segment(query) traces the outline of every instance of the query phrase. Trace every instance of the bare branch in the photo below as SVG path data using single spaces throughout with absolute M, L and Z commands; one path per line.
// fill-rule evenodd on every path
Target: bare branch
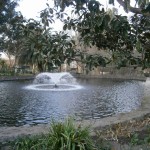
M 138 14 L 142 14 L 145 15 L 150 16 L 150 13 L 143 14 L 142 11 L 142 9 L 141 8 L 137 8 L 135 7 L 129 6 L 129 8 L 128 8 L 130 12 Z M 124 9 L 126 7 L 125 2 L 122 0 L 117 0 L 117 1 Z

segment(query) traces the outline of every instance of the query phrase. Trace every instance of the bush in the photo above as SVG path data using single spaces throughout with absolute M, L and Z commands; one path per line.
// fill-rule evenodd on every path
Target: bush
M 58 122 L 52 121 L 50 128 L 49 134 L 41 136 L 40 138 L 34 137 L 20 140 L 16 142 L 15 146 L 15 150 L 95 150 L 95 148 L 92 140 L 90 136 L 90 131 L 88 127 L 84 127 L 84 128 L 79 125 L 80 126 L 75 126 L 72 119 L 68 119 L 64 122 Z

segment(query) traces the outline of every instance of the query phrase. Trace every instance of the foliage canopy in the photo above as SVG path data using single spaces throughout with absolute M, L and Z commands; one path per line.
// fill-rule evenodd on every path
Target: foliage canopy
M 133 65 L 141 66 L 144 68 L 150 67 L 150 31 L 150 4 L 149 0 L 135 0 L 135 7 L 131 7 L 131 0 L 116 0 L 124 9 L 127 12 L 131 11 L 135 14 L 130 18 L 130 22 L 126 16 L 119 15 L 112 10 L 111 11 L 105 10 L 100 1 L 94 0 L 55 0 L 55 7 L 51 8 L 47 3 L 47 8 L 41 11 L 40 16 L 41 20 L 37 21 L 33 19 L 25 20 L 23 16 L 14 11 L 18 1 L 11 1 L 9 0 L 0 2 L 3 4 L 0 7 L 1 21 L 0 34 L 1 32 L 0 44 L 1 48 L 17 57 L 20 57 L 19 62 L 24 63 L 37 64 L 39 71 L 51 71 L 55 66 L 59 66 L 66 61 L 69 63 L 75 59 L 84 63 L 89 68 L 100 66 L 105 66 L 110 63 L 116 64 L 119 68 L 124 66 Z M 110 58 L 99 55 L 90 55 L 83 52 L 75 46 L 75 41 L 64 32 L 52 32 L 50 25 L 55 22 L 55 18 L 59 18 L 64 23 L 63 30 L 73 30 L 80 35 L 79 42 L 86 46 L 95 46 L 99 49 L 103 49 L 111 54 Z M 72 9 L 72 13 L 75 17 L 68 16 L 65 12 L 66 7 L 70 7 Z M 109 4 L 115 4 L 115 0 L 109 0 Z M 140 55 L 135 56 L 135 51 Z

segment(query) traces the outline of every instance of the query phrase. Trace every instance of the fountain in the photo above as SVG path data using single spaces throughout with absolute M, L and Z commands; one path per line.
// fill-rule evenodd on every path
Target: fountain
M 80 89 L 83 87 L 78 84 L 77 84 L 76 80 L 71 74 L 67 72 L 55 73 L 43 72 L 45 73 L 41 73 L 36 76 L 34 80 L 32 85 L 27 86 L 26 89 L 35 90 L 40 90 L 47 91 L 45 90 L 54 91 L 67 91 Z
M 34 81 L 30 80 L 25 80 L 9 81 L 1 82 L 0 87 L 0 126 L 14 126 L 33 125 L 49 123 L 53 119 L 57 120 L 61 120 L 68 116 L 75 116 L 75 120 L 90 119 L 97 119 L 102 118 L 116 114 L 120 113 L 129 112 L 140 107 L 143 96 L 143 82 L 139 81 L 131 80 L 107 79 L 91 79 L 81 78 L 75 79 L 71 74 L 66 72 L 60 73 L 50 73 L 46 72 L 38 74 L 35 78 Z

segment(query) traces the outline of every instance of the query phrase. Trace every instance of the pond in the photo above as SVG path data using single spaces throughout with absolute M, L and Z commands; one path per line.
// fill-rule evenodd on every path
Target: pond
M 13 126 L 34 125 L 38 124 L 49 123 L 53 119 L 59 120 L 63 119 L 68 116 L 74 116 L 78 120 L 95 118 L 93 119 L 101 118 L 124 112 L 128 112 L 139 107 L 140 107 L 144 92 L 143 83 L 144 82 L 131 80 L 97 79 L 78 79 L 77 81 L 81 88 L 76 88 L 75 90 L 61 91 L 38 90 L 27 88 L 25 87 L 31 86 L 33 81 L 6 81 L 0 83 L 0 126 Z

